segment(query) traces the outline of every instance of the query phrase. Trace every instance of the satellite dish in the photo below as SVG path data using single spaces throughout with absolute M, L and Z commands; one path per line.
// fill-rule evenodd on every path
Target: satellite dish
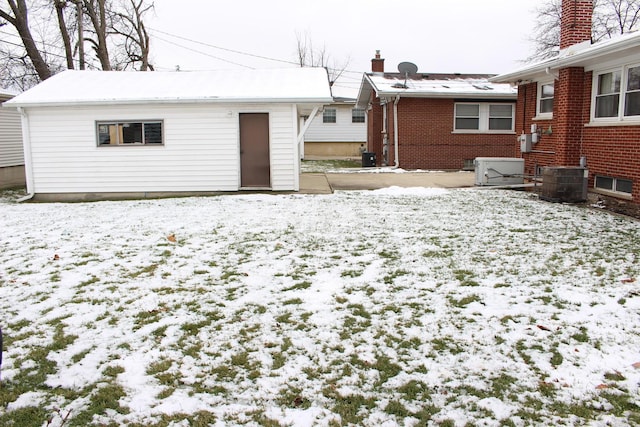
M 401 62 L 398 66 L 398 71 L 405 76 L 413 74 L 416 74 L 418 70 L 418 67 L 414 64 L 410 62 Z

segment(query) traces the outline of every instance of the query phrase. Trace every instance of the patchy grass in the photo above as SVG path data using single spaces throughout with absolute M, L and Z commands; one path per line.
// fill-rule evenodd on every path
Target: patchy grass
M 347 192 L 327 196 L 265 195 L 67 204 L 14 204 L 11 192 L 0 193 L 0 309 L 4 338 L 3 382 L 0 391 L 0 426 L 51 426 L 298 425 L 312 419 L 320 425 L 635 425 L 640 423 L 638 358 L 640 297 L 637 291 L 640 268 L 640 228 L 636 221 L 574 206 L 542 203 L 528 193 L 491 191 L 453 191 L 436 195 Z M 120 221 L 95 221 L 99 216 Z

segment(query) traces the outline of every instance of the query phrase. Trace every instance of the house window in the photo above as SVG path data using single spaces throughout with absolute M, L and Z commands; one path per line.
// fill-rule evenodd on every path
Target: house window
M 123 145 L 159 145 L 163 144 L 163 121 L 146 121 L 142 122 L 97 122 L 98 145 L 102 146 Z
M 497 104 L 495 105 L 489 105 L 489 130 L 496 130 L 509 131 L 513 129 L 513 125 L 512 121 L 513 115 L 512 106 L 508 104 Z
M 539 86 L 538 95 L 539 99 L 538 104 L 538 116 L 551 116 L 553 112 L 554 98 L 554 83 L 541 83 Z
M 637 121 L 640 117 L 640 65 L 629 65 L 617 69 L 594 74 L 594 96 L 593 119 L 616 120 L 631 120 Z
M 625 109 L 624 116 L 640 116 L 640 66 L 628 68 L 626 84 L 625 103 Z
M 455 103 L 455 112 L 454 131 L 458 132 L 477 133 L 490 133 L 513 132 L 514 124 L 514 108 L 513 104 L 468 103 Z
M 455 130 L 480 130 L 480 104 L 456 104 L 455 121 Z
M 336 123 L 336 109 L 334 108 L 325 108 L 323 112 L 323 123 Z
M 352 123 L 365 123 L 365 110 L 363 109 L 354 108 L 353 110 L 352 108 Z
M 595 117 L 599 118 L 608 117 L 617 117 L 620 97 L 621 77 L 621 73 L 617 71 L 597 75 L 597 90 L 595 104 Z
M 595 188 L 610 191 L 623 193 L 630 194 L 632 193 L 632 181 L 630 180 L 597 175 L 595 178 Z

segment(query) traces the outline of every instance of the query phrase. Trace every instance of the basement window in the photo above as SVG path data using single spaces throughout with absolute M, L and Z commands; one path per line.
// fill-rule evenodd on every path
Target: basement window
M 151 145 L 163 145 L 163 122 L 160 121 L 122 122 L 97 122 L 97 134 L 99 146 L 118 146 Z
M 632 181 L 630 180 L 618 178 L 603 176 L 595 175 L 595 188 L 598 189 L 615 192 L 628 194 L 632 194 Z

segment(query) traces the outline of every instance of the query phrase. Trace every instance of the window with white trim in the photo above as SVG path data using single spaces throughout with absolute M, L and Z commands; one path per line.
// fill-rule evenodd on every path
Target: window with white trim
M 353 108 L 352 111 L 352 123 L 365 123 L 365 110 L 363 109 L 357 108 Z
M 455 103 L 454 132 L 477 133 L 510 133 L 514 131 L 514 105 L 509 103 Z
M 624 179 L 605 176 L 595 175 L 595 188 L 603 190 L 628 194 L 632 194 L 632 181 L 630 180 Z
M 144 145 L 163 145 L 163 121 L 119 121 L 117 122 L 97 122 L 97 134 L 99 146 L 110 146 L 117 145 L 121 146 Z
M 622 67 L 601 72 L 594 72 L 592 110 L 592 116 L 594 120 L 621 121 L 630 119 L 634 121 L 640 120 L 640 64 L 626 65 Z
M 336 123 L 337 113 L 336 109 L 334 108 L 325 108 L 323 112 L 323 123 Z
M 553 113 L 554 99 L 554 81 L 549 83 L 540 83 L 538 87 L 538 96 L 537 111 L 537 115 L 543 117 L 547 116 L 551 117 Z

